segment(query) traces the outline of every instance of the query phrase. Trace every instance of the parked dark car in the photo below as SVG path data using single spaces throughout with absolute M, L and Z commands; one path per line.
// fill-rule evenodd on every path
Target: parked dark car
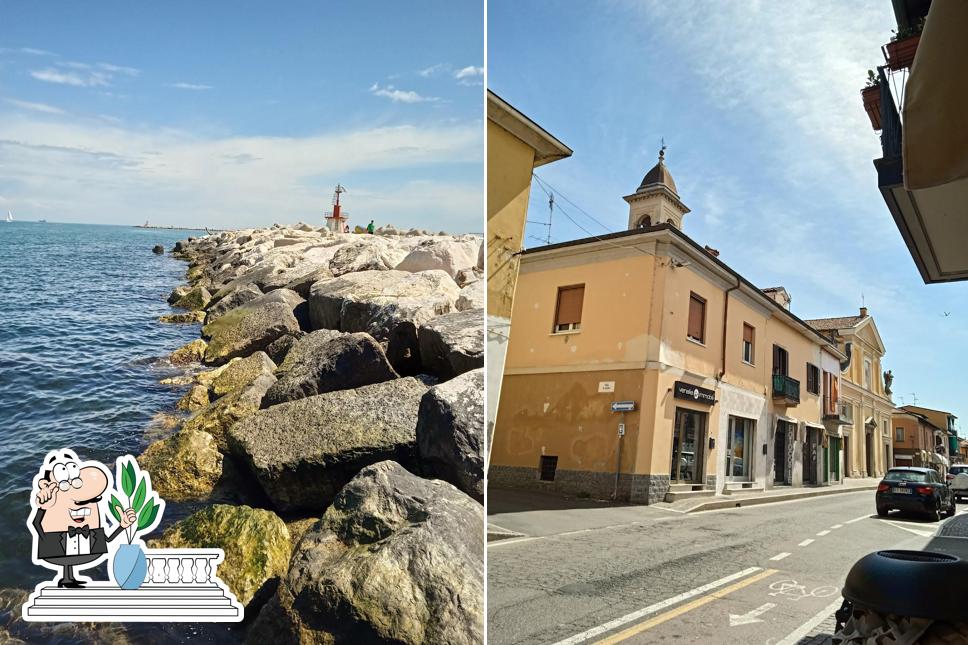
M 878 486 L 875 498 L 878 516 L 886 516 L 890 510 L 927 515 L 933 521 L 938 521 L 943 513 L 945 517 L 952 517 L 956 511 L 955 500 L 947 483 L 943 482 L 939 474 L 931 468 L 910 467 L 890 468 Z

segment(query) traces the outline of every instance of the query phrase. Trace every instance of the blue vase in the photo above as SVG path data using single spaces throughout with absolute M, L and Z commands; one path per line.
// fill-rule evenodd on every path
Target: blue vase
M 115 582 L 123 589 L 133 590 L 138 588 L 144 583 L 147 572 L 147 564 L 145 554 L 139 544 L 122 544 L 115 553 L 112 563 L 112 571 Z

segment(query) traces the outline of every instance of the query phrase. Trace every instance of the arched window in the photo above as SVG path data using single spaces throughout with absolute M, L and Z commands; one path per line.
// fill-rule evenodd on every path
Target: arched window
M 650 215 L 646 215 L 641 219 L 638 224 L 638 228 L 646 228 L 652 226 L 652 221 Z

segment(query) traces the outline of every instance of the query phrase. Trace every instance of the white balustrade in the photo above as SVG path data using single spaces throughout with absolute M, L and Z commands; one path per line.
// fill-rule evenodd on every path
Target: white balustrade
M 222 560 L 222 554 L 217 551 L 209 549 L 150 549 L 145 549 L 147 564 L 145 583 L 149 584 L 162 585 L 202 585 L 213 586 L 217 567 Z

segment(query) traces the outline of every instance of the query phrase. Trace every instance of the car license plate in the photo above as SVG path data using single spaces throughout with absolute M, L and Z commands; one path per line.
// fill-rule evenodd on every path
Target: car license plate
M 897 494 L 910 494 L 912 493 L 911 489 L 900 487 L 892 487 L 890 492 Z

